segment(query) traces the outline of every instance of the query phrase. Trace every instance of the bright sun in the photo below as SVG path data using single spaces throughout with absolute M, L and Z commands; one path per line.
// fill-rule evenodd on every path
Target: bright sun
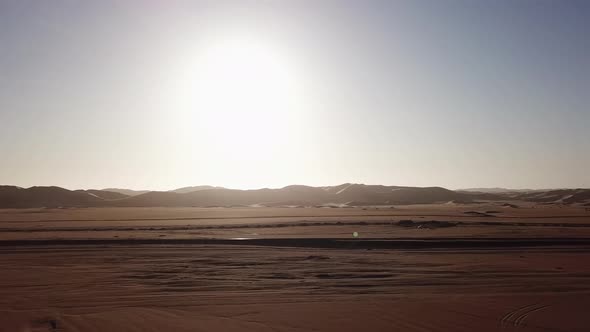
M 297 86 L 294 74 L 283 55 L 260 43 L 240 40 L 234 40 L 215 43 L 207 48 L 197 56 L 194 82 L 192 86 L 191 118 L 218 150 L 231 150 L 233 154 L 239 153 L 252 154 L 252 149 L 269 151 L 277 149 L 288 142 L 292 130 L 298 119 L 296 106 L 297 98 Z

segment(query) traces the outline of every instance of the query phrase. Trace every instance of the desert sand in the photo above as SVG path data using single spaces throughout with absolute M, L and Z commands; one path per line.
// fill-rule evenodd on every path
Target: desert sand
M 582 207 L 535 206 L 502 207 L 491 204 L 450 204 L 352 208 L 144 208 L 32 209 L 0 209 L 0 331 L 429 331 L 588 331 L 590 320 L 586 310 L 590 304 L 590 214 Z M 352 238 L 352 232 L 359 232 L 359 238 Z

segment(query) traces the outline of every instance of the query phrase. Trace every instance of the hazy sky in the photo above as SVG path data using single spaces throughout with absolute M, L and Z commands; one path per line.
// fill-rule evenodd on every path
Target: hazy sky
M 189 185 L 208 184 L 239 188 L 279 187 L 290 184 L 331 185 L 347 182 L 396 185 L 441 186 L 452 188 L 503 186 L 523 188 L 590 187 L 590 1 L 541 0 L 323 1 L 49 1 L 1 0 L 0 5 L 0 183 L 23 186 L 56 185 L 72 189 L 115 187 L 163 190 Z

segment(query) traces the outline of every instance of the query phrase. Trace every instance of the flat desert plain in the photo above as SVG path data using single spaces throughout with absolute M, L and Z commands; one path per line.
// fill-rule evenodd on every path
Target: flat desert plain
M 0 331 L 409 331 L 590 331 L 590 214 L 587 207 L 552 205 L 480 203 L 467 205 L 451 204 L 348 208 L 126 208 L 26 209 L 0 209 Z

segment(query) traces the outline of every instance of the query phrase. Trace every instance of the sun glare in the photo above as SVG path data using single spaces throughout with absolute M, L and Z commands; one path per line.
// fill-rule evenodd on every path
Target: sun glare
M 252 155 L 252 150 L 273 150 L 288 142 L 290 132 L 297 121 L 297 86 L 294 75 L 283 55 L 269 47 L 255 42 L 238 40 L 219 42 L 207 48 L 197 56 L 191 95 L 190 121 L 194 122 L 218 150 L 225 151 L 231 149 L 233 155 Z

